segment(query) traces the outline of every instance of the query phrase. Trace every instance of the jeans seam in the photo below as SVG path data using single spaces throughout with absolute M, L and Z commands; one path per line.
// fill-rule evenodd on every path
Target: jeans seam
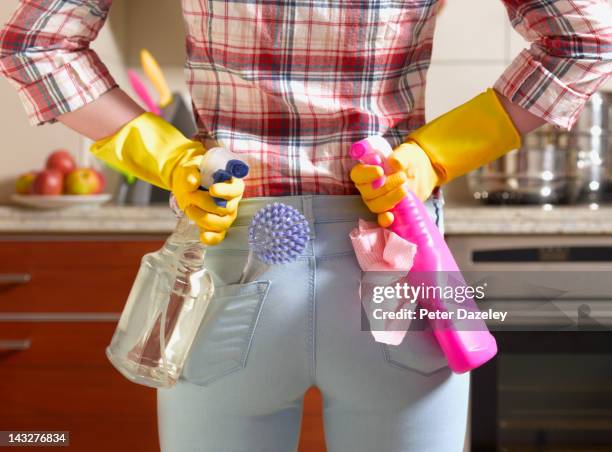
M 261 315 L 263 304 L 267 298 L 271 282 L 266 280 L 267 281 L 261 281 L 257 283 L 258 288 L 257 293 L 259 297 L 259 300 L 257 308 L 257 313 L 252 320 L 249 328 L 248 335 L 248 342 L 242 357 L 241 362 L 243 368 L 246 366 L 252 345 L 254 339 L 254 335 L 255 329 L 259 322 L 259 319 Z
M 394 359 L 391 355 L 389 351 L 389 346 L 383 343 L 379 343 L 383 352 L 384 359 L 389 366 L 402 370 L 412 371 L 424 376 L 431 376 L 436 373 L 448 369 L 448 365 L 444 364 L 443 366 L 428 372 L 415 367 L 410 366 Z
M 214 297 L 218 300 L 228 298 L 235 298 L 241 296 L 245 296 L 257 294 L 259 297 L 262 291 L 262 287 L 264 287 L 264 295 L 267 296 L 267 289 L 271 283 L 269 280 L 259 280 L 246 283 L 237 283 L 224 285 L 220 285 L 216 288 L 218 296 Z M 234 290 L 234 293 L 224 293 L 229 290 Z
M 350 251 L 339 252 L 321 256 L 317 256 L 318 261 L 319 260 L 329 260 L 337 258 L 345 257 L 350 255 L 354 255 L 354 250 L 350 250 Z
M 319 224 L 338 223 L 357 223 L 360 218 L 343 218 L 335 219 L 331 218 L 333 219 L 327 219 L 323 220 L 321 219 L 316 219 L 315 224 Z
M 212 376 L 204 380 L 195 382 L 198 386 L 207 386 L 224 377 L 240 370 L 244 368 L 244 367 L 240 362 L 233 367 L 227 369 L 221 373 Z M 188 381 L 192 382 L 189 379 Z

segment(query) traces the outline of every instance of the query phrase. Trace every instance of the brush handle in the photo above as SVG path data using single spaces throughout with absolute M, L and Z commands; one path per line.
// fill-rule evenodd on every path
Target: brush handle
M 165 77 L 157 61 L 148 50 L 142 48 L 140 55 L 141 65 L 147 77 L 159 95 L 159 107 L 164 108 L 168 106 L 172 102 L 173 98 Z
M 266 264 L 256 257 L 252 249 L 248 253 L 247 261 L 244 268 L 239 281 L 240 284 L 245 284 L 254 281 L 259 278 L 262 274 L 270 268 L 270 265 Z
M 152 99 L 146 87 L 141 79 L 135 71 L 129 69 L 127 72 L 130 83 L 133 89 L 138 96 L 143 102 L 149 111 L 159 116 L 161 112 L 159 108 Z

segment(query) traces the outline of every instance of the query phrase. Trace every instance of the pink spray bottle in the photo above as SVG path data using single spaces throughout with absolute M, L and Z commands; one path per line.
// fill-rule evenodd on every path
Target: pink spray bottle
M 412 284 L 436 284 L 439 278 L 445 278 L 451 273 L 455 283 L 466 285 L 458 267 L 441 233 L 430 217 L 425 207 L 411 190 L 391 211 L 395 219 L 388 229 L 417 246 L 417 251 L 408 277 Z M 463 373 L 479 367 L 496 355 L 497 349 L 496 342 L 483 320 L 470 320 L 469 329 L 464 330 L 454 327 L 451 321 L 430 320 L 434 334 L 448 362 L 450 369 L 457 373 Z M 379 136 L 372 136 L 353 144 L 349 151 L 350 157 L 365 164 L 380 165 L 388 175 L 393 172 L 385 163 L 387 159 L 392 153 L 392 148 L 386 140 Z M 448 306 L 444 300 L 434 297 L 427 298 L 425 307 L 430 311 L 449 311 Z M 466 310 L 478 312 L 476 304 L 472 298 L 468 298 L 460 304 Z M 384 176 L 372 183 L 374 188 L 381 186 L 384 182 Z

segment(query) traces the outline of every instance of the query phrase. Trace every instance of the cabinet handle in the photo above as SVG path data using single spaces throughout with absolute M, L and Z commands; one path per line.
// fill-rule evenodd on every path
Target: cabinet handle
M 10 351 L 24 351 L 30 349 L 32 343 L 31 339 L 25 339 L 21 340 L 0 340 L 0 352 L 5 351 L 3 352 Z
M 13 274 L 8 273 L 4 274 L 0 274 L 0 285 L 21 284 L 26 284 L 32 280 L 31 274 L 27 273 L 15 273 Z

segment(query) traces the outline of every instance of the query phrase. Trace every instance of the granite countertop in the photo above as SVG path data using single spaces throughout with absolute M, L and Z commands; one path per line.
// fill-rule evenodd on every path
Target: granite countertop
M 176 225 L 176 217 L 168 206 L 142 207 L 105 205 L 98 207 L 82 207 L 57 210 L 39 210 L 8 206 L 0 206 L 0 233 L 105 233 L 128 234 L 167 234 L 173 230 Z
M 445 208 L 445 228 L 448 235 L 499 235 L 503 234 L 514 235 L 558 234 L 565 235 L 607 235 L 612 234 L 612 205 L 593 209 L 586 205 L 578 206 L 562 206 L 546 209 L 540 206 L 484 206 L 454 207 L 450 206 Z
M 588 206 L 556 207 L 551 210 L 546 210 L 540 207 L 458 206 L 445 206 L 446 231 L 448 235 L 496 235 L 507 234 L 516 235 L 539 234 L 592 234 L 597 235 L 612 234 L 612 206 L 601 207 L 592 211 Z M 131 207 L 107 205 L 99 208 L 80 208 L 48 211 L 27 209 L 8 206 L 0 206 L 0 233 L 5 234 L 79 234 L 103 233 L 126 234 L 167 234 L 175 228 L 176 220 L 169 208 L 164 206 L 154 207 Z

